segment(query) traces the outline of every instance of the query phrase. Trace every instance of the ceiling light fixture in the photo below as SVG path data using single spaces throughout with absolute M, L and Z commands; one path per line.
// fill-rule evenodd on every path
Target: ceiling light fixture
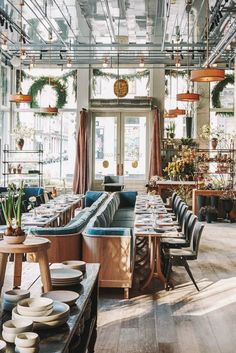
M 140 58 L 139 67 L 143 68 L 145 63 L 144 60 L 144 58 Z
M 21 90 L 22 76 L 22 61 L 17 57 L 13 57 L 11 60 L 12 65 L 14 66 L 14 61 L 16 65 L 17 60 L 18 61 L 20 62 L 20 67 L 19 74 L 20 72 L 19 83 L 20 87 L 19 88 L 19 93 L 18 93 L 11 95 L 10 96 L 10 102 L 19 103 L 28 103 L 32 101 L 32 96 L 27 94 L 23 94 Z M 23 11 L 24 1 L 22 0 L 20 4 L 21 8 L 21 13 L 20 11 L 21 19 L 21 34 L 23 30 Z M 22 49 L 22 40 L 21 43 L 21 54 L 23 50 Z
M 177 101 L 190 102 L 194 102 L 199 101 L 200 96 L 199 94 L 190 92 L 190 75 L 189 62 L 190 48 L 189 41 L 190 33 L 189 22 L 190 24 L 189 18 L 189 14 L 191 9 L 190 7 L 186 7 L 187 15 L 187 28 L 188 44 L 187 63 L 187 92 L 183 93 L 178 93 L 176 97 Z
M 106 56 L 103 61 L 103 65 L 102 63 L 103 68 L 107 68 L 108 66 L 108 59 Z
M 8 49 L 7 41 L 5 38 L 3 42 L 1 45 L 1 49 L 5 51 Z
M 21 50 L 20 54 L 20 58 L 21 60 L 25 60 L 27 56 L 26 51 L 25 50 Z
M 67 67 L 70 68 L 72 67 L 72 62 L 71 58 L 68 58 L 67 61 Z
M 163 116 L 165 118 L 176 118 L 177 116 L 178 115 L 173 113 L 167 112 L 165 112 Z
M 213 68 L 209 66 L 209 0 L 206 0 L 206 29 L 207 39 L 206 37 L 207 50 L 206 55 L 207 53 L 207 66 L 203 68 L 191 71 L 191 80 L 194 82 L 211 82 L 220 81 L 224 80 L 225 76 L 225 72 L 223 69 L 219 69 Z

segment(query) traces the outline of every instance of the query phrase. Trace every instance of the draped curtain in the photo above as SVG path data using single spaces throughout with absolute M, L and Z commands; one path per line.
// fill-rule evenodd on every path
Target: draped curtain
M 151 147 L 150 160 L 149 175 L 149 179 L 151 178 L 150 177 L 155 175 L 162 176 L 162 172 L 161 153 L 161 140 L 160 119 L 160 115 L 158 109 L 154 109 L 154 116 L 153 133 Z
M 88 181 L 87 164 L 88 163 L 87 156 L 87 133 L 86 129 L 87 125 L 87 113 L 85 109 L 83 109 L 80 113 L 79 131 L 78 132 L 76 144 L 76 154 L 74 174 L 73 187 L 73 191 L 78 194 L 85 194 L 87 190 L 88 185 Z

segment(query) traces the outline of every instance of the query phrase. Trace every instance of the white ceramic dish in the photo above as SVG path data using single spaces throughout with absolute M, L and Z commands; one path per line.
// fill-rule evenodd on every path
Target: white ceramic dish
M 37 314 L 40 312 L 50 311 L 53 307 L 53 300 L 48 298 L 28 298 L 22 300 L 17 303 L 17 309 L 19 313 L 20 313 L 21 310 L 22 313 L 20 314 L 25 315 L 25 313 L 29 313 L 28 314 L 27 316 L 38 316 Z M 47 315 L 48 314 L 44 315 L 47 316 Z
M 14 334 L 12 333 L 16 334 L 28 331 L 32 331 L 33 325 L 33 321 L 29 319 L 24 319 L 20 318 L 22 319 L 10 320 L 9 320 L 4 323 L 3 324 L 3 330 L 7 333 Z
M 67 304 L 55 301 L 53 305 L 53 312 L 48 316 L 46 316 L 36 317 L 32 315 L 30 318 L 32 319 L 34 323 L 37 322 L 41 322 L 43 323 L 58 320 L 60 319 L 68 316 L 70 309 L 70 308 Z M 12 311 L 12 316 L 14 319 L 29 318 L 19 314 L 19 313 L 16 306 Z M 42 299 L 49 299 L 47 298 L 39 298 Z
M 18 334 L 17 334 L 15 339 L 15 343 L 17 347 L 29 348 L 32 347 L 38 346 L 39 342 L 39 336 L 37 333 L 31 332 L 26 332 Z
M 67 267 L 73 269 L 79 270 L 84 273 L 86 269 L 86 263 L 84 261 L 70 260 L 68 261 L 63 261 L 62 264 Z
M 35 347 L 25 348 L 16 346 L 15 352 L 16 351 L 18 353 L 38 353 L 39 351 L 39 347 Z
M 5 299 L 9 302 L 13 302 L 14 303 L 19 302 L 17 301 L 27 298 L 31 297 L 30 296 L 30 292 L 26 290 L 16 289 L 12 289 L 14 290 L 11 290 L 4 292 L 3 297 Z
M 81 279 L 79 278 L 83 275 L 81 271 L 68 268 L 64 267 L 60 268 L 58 268 L 52 269 L 50 271 L 51 275 L 51 279 L 52 281 L 57 280 L 55 281 L 60 280 L 65 279 L 63 280 L 77 279 Z
M 50 309 L 39 311 L 33 311 L 33 310 L 29 312 L 28 310 L 25 310 L 25 308 L 19 305 L 17 305 L 17 310 L 19 314 L 24 316 L 31 317 L 33 315 L 34 317 L 47 316 L 51 314 L 53 310 L 53 305 Z
M 5 353 L 6 351 L 6 342 L 2 340 L 0 340 L 0 353 Z
M 76 301 L 79 297 L 79 294 L 73 291 L 61 290 L 54 290 L 56 291 L 51 291 L 42 294 L 42 297 L 50 298 L 55 301 L 59 301 L 67 304 L 70 306 L 72 306 Z

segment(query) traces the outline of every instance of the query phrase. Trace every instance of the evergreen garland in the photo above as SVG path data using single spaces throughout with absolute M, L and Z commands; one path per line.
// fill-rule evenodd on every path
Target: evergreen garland
M 221 108 L 222 106 L 221 107 L 220 95 L 228 84 L 234 84 L 234 75 L 226 75 L 224 80 L 221 81 L 217 83 L 211 93 L 212 95 L 212 106 L 215 108 Z M 216 115 L 229 116 L 233 116 L 234 114 L 234 112 L 216 112 Z
M 67 101 L 67 95 L 66 86 L 65 84 L 60 82 L 60 79 L 57 78 L 41 77 L 39 79 L 35 80 L 33 84 L 31 86 L 28 92 L 28 94 L 33 96 L 32 97 L 31 108 L 39 108 L 39 105 L 37 101 L 37 95 L 43 90 L 44 86 L 49 85 L 55 90 L 57 96 L 57 100 L 55 106 L 59 109 L 63 108 Z

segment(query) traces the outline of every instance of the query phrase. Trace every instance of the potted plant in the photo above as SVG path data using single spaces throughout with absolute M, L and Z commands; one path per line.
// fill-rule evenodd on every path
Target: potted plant
M 215 207 L 210 206 L 206 206 L 206 222 L 208 223 L 212 223 L 212 221 L 217 221 L 218 212 Z
M 235 196 L 234 198 L 234 192 L 231 190 L 226 190 L 222 195 L 220 198 L 222 202 L 222 205 L 226 215 L 226 220 L 230 222 L 232 221 L 230 217 L 230 212 L 231 212 L 233 208 Z
M 198 212 L 198 220 L 201 221 L 201 222 L 206 220 L 206 207 L 201 207 Z
M 210 125 L 206 124 L 202 126 L 200 130 L 200 135 L 198 136 L 204 139 L 209 139 L 211 142 L 212 149 L 216 149 L 218 144 L 218 142 L 222 140 L 225 133 L 224 129 L 220 128 L 212 128 Z
M 1 200 L 1 202 L 3 213 L 6 223 L 7 227 L 4 233 L 4 240 L 8 243 L 14 244 L 18 244 L 22 243 L 25 239 L 26 235 L 21 226 L 22 209 L 21 211 L 23 191 L 23 184 L 22 182 L 20 188 L 17 190 L 13 184 L 9 185 L 8 192 L 4 199 Z M 15 219 L 15 227 L 13 227 L 13 219 Z
M 16 141 L 16 145 L 19 150 L 22 150 L 24 145 L 25 139 L 26 138 L 31 138 L 35 129 L 27 127 L 25 124 L 22 124 L 18 121 L 15 128 L 13 129 L 12 134 L 14 137 Z
M 168 130 L 169 136 L 172 140 L 175 136 L 175 132 L 176 126 L 175 122 L 170 122 L 167 128 L 166 127 L 167 132 Z

